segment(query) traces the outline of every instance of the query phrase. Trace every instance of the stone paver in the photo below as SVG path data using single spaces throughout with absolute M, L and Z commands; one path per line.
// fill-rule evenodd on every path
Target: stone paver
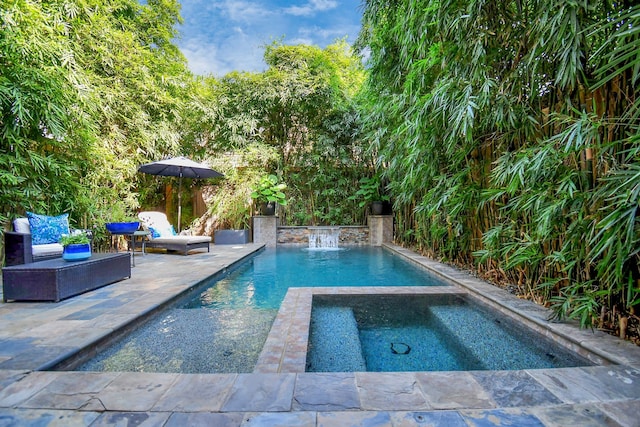
M 36 426 L 59 427 L 79 427 L 101 425 L 94 422 L 102 415 L 97 412 L 75 411 L 47 410 L 7 409 L 3 408 L 0 413 L 0 423 L 4 426 Z
M 162 427 L 183 427 L 187 426 L 192 427 L 237 427 L 242 424 L 244 417 L 244 413 L 223 413 L 201 412 L 195 412 L 193 413 L 173 413 L 166 423 Z
M 573 425 L 583 427 L 615 426 L 619 424 L 607 414 L 598 408 L 590 404 L 584 404 L 580 405 L 564 405 L 552 407 L 543 407 L 530 409 L 531 413 L 533 414 L 547 426 L 569 426 Z M 640 420 L 635 421 L 640 423 Z
M 8 408 L 20 405 L 38 393 L 50 383 L 64 374 L 55 372 L 45 372 L 19 373 L 15 372 L 12 376 L 6 378 L 4 382 L 2 390 L 0 390 L 0 408 Z
M 472 374 L 478 382 L 489 394 L 498 407 L 525 407 L 562 404 L 562 401 L 555 396 L 541 384 L 524 371 L 477 371 Z
M 475 379 L 470 373 L 434 372 L 416 373 L 416 375 L 430 408 L 437 409 L 481 408 L 490 408 L 495 406 L 495 404 L 484 389 Z
M 443 293 L 443 288 L 398 288 L 390 289 L 302 288 L 290 291 L 278 315 L 253 374 L 185 374 L 41 371 L 37 370 L 60 363 L 84 346 L 95 346 L 120 328 L 180 295 L 207 277 L 230 266 L 260 249 L 261 245 L 212 246 L 211 253 L 194 253 L 188 256 L 153 253 L 137 257 L 131 278 L 58 303 L 0 303 L 0 425 L 77 426 L 137 425 L 142 426 L 348 426 L 487 426 L 508 425 L 529 426 L 604 425 L 639 426 L 640 388 L 640 349 L 605 334 L 577 329 L 573 323 L 549 323 L 546 309 L 522 300 L 455 269 L 397 247 L 387 247 L 434 271 L 446 279 L 460 284 L 445 291 L 475 294 L 494 308 L 575 349 L 592 360 L 609 366 L 517 371 L 372 373 L 304 373 L 304 367 L 312 296 L 324 293 Z
M 399 426 L 436 426 L 459 427 L 468 427 L 468 424 L 464 420 L 460 413 L 452 411 L 433 411 L 431 412 L 401 412 L 391 413 L 392 424 L 394 427 Z
M 106 409 L 100 400 L 96 398 L 96 395 L 115 379 L 118 377 L 119 373 L 68 372 L 70 373 L 61 373 L 45 387 L 21 405 L 22 407 L 35 409 L 44 408 L 105 411 Z
M 127 413 L 115 412 L 108 412 L 100 415 L 94 422 L 90 424 L 92 427 L 113 426 L 126 426 L 149 427 L 161 426 L 165 424 L 171 415 L 170 413 L 148 412 L 131 412 Z
M 300 427 L 305 427 L 315 425 L 316 419 L 316 414 L 312 412 L 290 412 L 286 413 L 282 412 L 267 412 L 269 413 L 250 414 L 246 414 L 241 426 L 244 427 L 270 427 L 277 426 Z
M 106 410 L 123 412 L 130 411 L 149 411 L 156 405 L 158 401 L 171 387 L 178 379 L 178 374 L 168 374 L 156 373 L 152 374 L 133 372 L 126 373 L 121 373 L 104 389 L 97 393 L 96 398 L 100 400 L 104 406 Z
M 355 410 L 361 407 L 354 373 L 328 373 L 308 374 L 302 373 L 297 375 L 295 388 L 293 410 L 316 411 L 328 411 Z
M 391 373 L 380 373 L 358 372 L 356 376 L 357 385 L 360 391 L 361 403 L 363 409 L 368 410 L 386 411 L 393 410 L 422 410 L 431 409 L 420 389 L 417 378 L 414 373 L 395 372 Z
M 362 411 L 358 412 L 332 412 L 318 413 L 317 418 L 317 427 L 336 427 L 351 426 L 374 427 L 393 427 L 390 413 L 386 412 L 366 411 Z
M 229 393 L 232 386 L 236 378 L 236 375 L 211 374 L 207 375 L 201 374 L 187 374 L 179 376 L 177 380 L 173 385 L 157 402 L 152 409 L 156 411 L 181 412 L 199 412 L 220 411 L 225 398 Z
M 295 379 L 295 374 L 239 374 L 222 409 L 223 412 L 242 411 L 250 411 L 254 412 L 265 411 L 269 411 L 282 412 L 291 410 Z
M 463 410 L 459 412 L 467 424 L 467 425 L 475 427 L 511 426 L 526 427 L 544 427 L 545 425 L 540 419 L 526 409 L 514 408 L 508 408 L 506 409 L 484 410 Z

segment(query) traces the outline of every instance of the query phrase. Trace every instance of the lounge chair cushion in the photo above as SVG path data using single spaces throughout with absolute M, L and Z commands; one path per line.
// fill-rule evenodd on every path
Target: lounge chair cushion
M 169 227 L 159 228 L 150 226 L 149 228 L 148 226 L 150 233 L 151 231 L 151 238 L 172 237 L 177 235 L 173 226 L 172 225 Z
M 57 216 L 51 216 L 36 214 L 31 212 L 27 212 L 28 219 L 32 236 L 32 245 L 37 245 L 57 243 L 63 234 L 70 234 L 68 214 L 64 214 Z
M 28 218 L 24 217 L 19 217 L 21 218 L 16 218 L 13 222 L 14 231 L 19 233 L 26 234 L 30 234 L 31 232 Z
M 152 240 L 154 244 L 160 244 L 167 243 L 165 244 L 174 243 L 179 243 L 189 245 L 196 243 L 202 243 L 211 242 L 211 236 L 197 236 L 179 235 L 175 235 L 177 236 L 161 237 L 155 238 Z
M 165 214 L 161 212 L 149 211 L 145 212 L 140 212 L 138 216 L 144 227 L 148 228 L 151 233 L 150 237 L 151 239 L 164 238 L 176 236 L 173 226 L 169 223 Z
M 61 256 L 64 248 L 61 244 L 57 243 L 48 243 L 50 244 L 32 245 L 32 253 L 34 258 L 50 257 L 57 256 Z

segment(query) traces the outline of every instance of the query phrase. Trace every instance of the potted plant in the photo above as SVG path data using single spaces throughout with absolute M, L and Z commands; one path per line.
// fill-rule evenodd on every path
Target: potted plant
M 363 207 L 370 203 L 371 207 L 372 215 L 382 215 L 383 211 L 384 203 L 390 200 L 389 196 L 383 193 L 381 181 L 379 175 L 376 174 L 372 177 L 365 177 L 360 180 L 360 185 L 359 189 L 352 198 L 360 201 L 358 206 Z
M 111 234 L 130 234 L 138 230 L 140 223 L 136 217 L 128 214 L 123 207 L 118 204 L 116 204 L 110 212 L 110 221 L 105 223 L 105 226 Z
M 62 258 L 67 261 L 78 261 L 87 259 L 91 257 L 91 240 L 86 231 L 80 230 L 75 230 L 70 234 L 63 234 L 59 240 L 59 242 L 63 247 L 63 251 Z
M 251 196 L 260 207 L 261 215 L 274 215 L 276 204 L 284 206 L 287 204 L 286 197 L 284 191 L 287 187 L 285 183 L 279 183 L 276 175 L 271 174 L 263 177 L 254 185 Z
M 215 230 L 214 235 L 214 242 L 216 245 L 223 244 L 244 244 L 250 242 L 250 232 L 248 223 L 250 216 L 250 207 L 247 203 L 246 192 L 235 195 L 230 191 L 231 196 L 227 197 L 213 204 L 210 208 L 210 215 L 214 209 L 218 212 L 219 224 L 220 229 Z

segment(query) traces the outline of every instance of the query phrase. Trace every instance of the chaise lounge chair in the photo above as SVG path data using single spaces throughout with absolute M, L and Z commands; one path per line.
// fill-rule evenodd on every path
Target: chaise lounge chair
M 177 251 L 182 252 L 186 256 L 190 250 L 201 248 L 206 248 L 209 253 L 210 236 L 176 235 L 171 224 L 169 223 L 165 214 L 161 212 L 150 211 L 141 212 L 137 215 L 144 227 L 150 231 L 149 240 L 146 244 L 146 248 L 154 248 L 165 249 L 168 251 Z

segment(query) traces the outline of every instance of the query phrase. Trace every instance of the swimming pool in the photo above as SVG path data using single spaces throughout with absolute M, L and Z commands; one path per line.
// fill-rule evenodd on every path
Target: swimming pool
M 266 249 L 222 278 L 216 277 L 204 283 L 193 293 L 180 301 L 152 321 L 140 327 L 109 348 L 76 369 L 88 371 L 121 371 L 199 373 L 237 373 L 252 372 L 275 317 L 288 289 L 292 287 L 326 287 L 347 286 L 351 287 L 412 286 L 449 286 L 445 282 L 412 263 L 381 248 L 367 247 L 352 247 L 339 250 L 325 251 L 294 247 L 279 247 L 275 249 Z

